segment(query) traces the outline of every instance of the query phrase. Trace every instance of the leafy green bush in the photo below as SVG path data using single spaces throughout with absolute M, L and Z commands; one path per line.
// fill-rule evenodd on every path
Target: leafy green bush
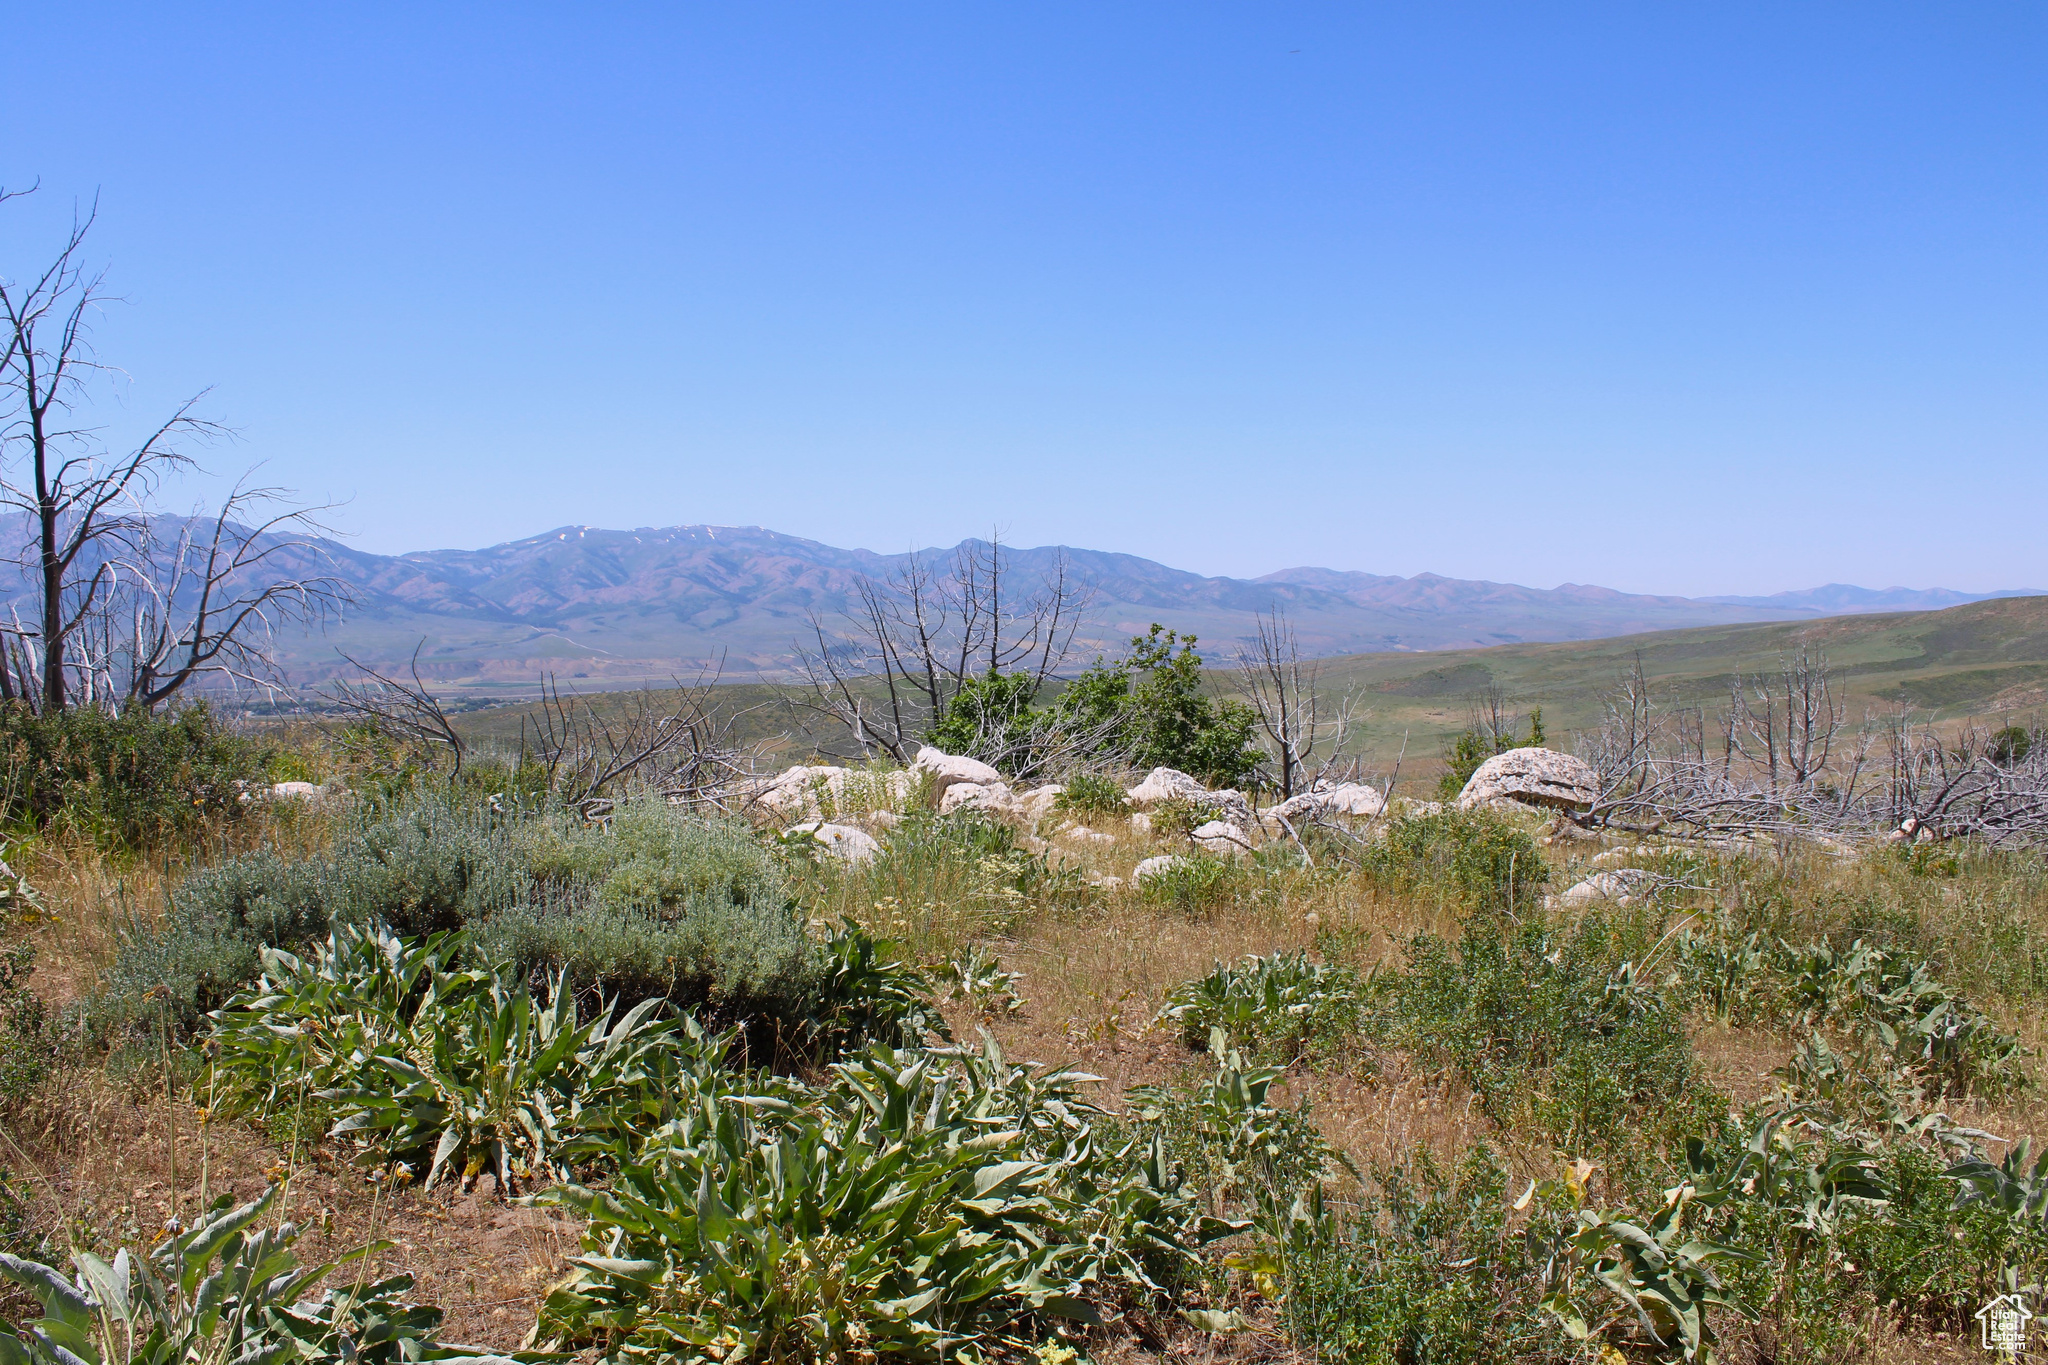
M 1285 1249 L 1283 1319 L 1294 1340 L 1315 1343 L 1321 1358 L 1361 1365 L 1490 1365 L 1494 1362 L 1564 1362 L 1582 1357 L 1537 1310 L 1545 1289 L 1543 1245 L 1514 1224 L 1507 1168 L 1486 1146 L 1474 1146 L 1454 1169 L 1443 1166 L 1424 1149 L 1394 1167 L 1379 1172 L 1353 1212 L 1330 1215 L 1313 1235 Z
M 302 1269 L 288 1249 L 299 1234 L 291 1224 L 252 1232 L 276 1199 L 277 1186 L 239 1209 L 224 1195 L 187 1231 L 178 1233 L 144 1255 L 122 1248 L 110 1263 L 85 1250 L 74 1252 L 75 1280 L 47 1265 L 11 1256 L 0 1257 L 0 1274 L 27 1289 L 42 1306 L 42 1318 L 18 1327 L 0 1326 L 0 1356 L 23 1365 L 178 1365 L 199 1361 L 305 1361 L 317 1365 L 389 1365 L 422 1360 L 490 1359 L 489 1352 L 432 1341 L 442 1310 L 401 1302 L 414 1280 L 405 1274 L 309 1298 L 314 1287 L 341 1266 L 391 1246 L 388 1242 L 356 1249 L 336 1261 Z
M 1206 690 L 1195 636 L 1181 637 L 1155 622 L 1146 635 L 1132 638 L 1126 655 L 1113 661 L 1099 658 L 1061 692 L 1052 708 L 1058 729 L 1098 737 L 1099 749 L 1144 770 L 1162 765 L 1185 771 L 1218 788 L 1247 783 L 1263 756 L 1252 741 L 1257 721 L 1250 709 L 1236 700 L 1217 700 Z
M 92 1017 L 103 1038 L 125 1025 L 166 1018 L 182 1031 L 256 977 L 264 946 L 297 951 L 338 925 L 386 926 L 403 937 L 464 928 L 487 961 L 511 963 L 539 978 L 565 971 L 573 987 L 638 1000 L 660 996 L 720 1018 L 762 1013 L 785 1019 L 804 1018 L 822 968 L 775 857 L 738 826 L 696 818 L 658 801 L 622 803 L 610 827 L 585 826 L 564 814 L 503 821 L 482 804 L 427 792 L 369 813 L 341 835 L 327 857 L 292 864 L 264 850 L 195 872 L 173 895 L 160 921 L 130 925 Z
M 1055 802 L 1055 810 L 1085 816 L 1118 816 L 1129 812 L 1129 802 L 1124 785 L 1111 776 L 1092 773 L 1079 773 L 1068 778 Z
M 1203 825 L 1219 819 L 1221 815 L 1220 807 L 1198 799 L 1175 796 L 1157 803 L 1149 813 L 1153 832 L 1158 838 L 1186 838 Z
M 105 975 L 102 994 L 85 1009 L 87 1029 L 108 1044 L 119 1040 L 112 1035 L 126 1026 L 188 1030 L 258 974 L 263 945 L 297 948 L 328 930 L 330 908 L 344 893 L 331 865 L 315 862 L 289 863 L 266 849 L 196 871 L 172 895 L 161 919 L 153 923 L 132 921 L 122 930 L 115 960 Z
M 672 915 L 705 907 L 782 910 L 791 897 L 787 880 L 777 863 L 744 823 L 691 816 L 655 798 L 622 802 L 604 825 L 586 822 L 569 813 L 557 813 L 516 826 L 511 837 L 520 860 L 535 877 L 556 888 L 586 890 L 597 905 Z
M 1368 849 L 1367 869 L 1403 885 L 1448 888 L 1474 908 L 1491 911 L 1520 909 L 1538 902 L 1551 874 L 1531 836 L 1493 812 L 1447 809 L 1433 813 L 1398 817 L 1388 823 L 1382 839 Z
M 1984 1012 L 1937 980 L 1930 965 L 1913 954 L 1872 948 L 1859 940 L 1842 952 L 1818 942 L 1796 950 L 1782 945 L 1793 1004 L 1801 1023 L 1843 1030 L 1863 1051 L 1887 1053 L 1892 1062 L 1942 1093 L 1999 1093 L 2024 1086 L 2028 1079 L 2022 1065 L 2025 1051 L 2017 1038 L 2000 1029 Z
M 22 942 L 0 951 L 0 1108 L 15 1109 L 38 1093 L 51 1074 L 56 1051 L 47 1005 L 29 990 L 27 983 L 37 954 L 32 944 Z
M 1251 1214 L 1269 1236 L 1280 1233 L 1296 1200 L 1319 1189 L 1323 1180 L 1339 1168 L 1350 1169 L 1350 1162 L 1323 1138 L 1307 1105 L 1284 1109 L 1270 1102 L 1271 1087 L 1286 1073 L 1283 1067 L 1254 1065 L 1229 1044 L 1220 1027 L 1210 1029 L 1209 1045 L 1214 1071 L 1193 1085 L 1135 1087 L 1127 1093 L 1137 1131 L 1162 1144 L 1178 1165 L 1191 1171 L 1212 1215 L 1234 1212 Z
M 1409 971 L 1391 991 L 1397 1037 L 1427 1063 L 1455 1067 L 1496 1122 L 1527 1124 L 1568 1152 L 1611 1149 L 1649 1116 L 1666 1125 L 1680 1121 L 1705 1098 L 1696 1079 L 1691 1042 L 1677 1008 L 1648 978 L 1642 962 L 1655 942 L 1647 919 L 1593 914 L 1570 926 L 1533 920 L 1517 925 L 1472 920 L 1455 945 L 1425 934 L 1409 944 Z
M 264 950 L 266 973 L 256 986 L 214 1013 L 215 1085 L 224 1109 L 263 1115 L 303 1101 L 307 1088 L 343 1113 L 332 1134 L 353 1135 L 376 1166 L 407 1158 L 425 1167 L 425 1189 L 456 1173 L 466 1187 L 486 1167 L 508 1192 L 524 1180 L 566 1177 L 564 1146 L 593 1120 L 606 1125 L 664 1095 L 668 1036 L 677 1025 L 652 1017 L 658 1001 L 646 1002 L 619 1016 L 608 1006 L 579 1023 L 573 995 L 557 980 L 545 1006 L 488 970 L 453 967 L 460 940 L 446 937 L 417 947 L 382 932 L 342 928 L 306 961 L 276 949 Z
M 1234 863 L 1204 854 L 1175 856 L 1168 865 L 1145 876 L 1136 884 L 1141 895 L 1148 902 L 1171 907 L 1190 917 L 1200 917 L 1230 906 L 1245 881 L 1245 872 Z
M 246 783 L 266 781 L 266 754 L 256 743 L 228 732 L 202 702 L 166 715 L 131 709 L 117 717 L 92 706 L 38 715 L 16 701 L 0 705 L 0 761 L 8 769 L 0 811 L 9 823 L 73 829 L 106 848 L 143 850 L 190 837 L 210 819 L 239 816 L 245 809 Z
M 618 1143 L 611 1156 L 617 1175 L 601 1190 L 569 1185 L 539 1195 L 590 1220 L 575 1274 L 544 1301 L 535 1337 L 559 1347 L 595 1346 L 606 1358 L 816 1361 L 879 1357 L 982 1358 L 1002 1343 L 1101 1320 L 1101 1309 L 1132 1293 L 1150 1292 L 1203 1241 L 1230 1230 L 1192 1207 L 1157 1143 L 1106 1149 L 1095 1142 L 1079 1075 L 1012 1065 L 991 1042 L 978 1049 L 899 1053 L 882 1047 L 836 1066 L 822 1084 L 744 1082 L 716 1068 L 694 1068 L 683 1080 L 675 1119 L 641 1145 Z
M 1238 964 L 1217 963 L 1209 975 L 1183 984 L 1170 992 L 1160 1017 L 1178 1022 L 1189 1047 L 1206 1046 L 1212 1029 L 1220 1029 L 1229 1045 L 1260 1056 L 1291 1062 L 1302 1054 L 1312 1038 L 1332 1035 L 1357 1021 L 1357 976 L 1345 968 L 1312 963 L 1305 952 L 1248 957 Z

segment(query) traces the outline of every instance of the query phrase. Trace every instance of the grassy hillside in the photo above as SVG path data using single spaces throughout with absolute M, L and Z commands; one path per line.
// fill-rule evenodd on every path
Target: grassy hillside
M 2048 702 L 2048 596 L 1987 601 L 1938 611 L 1840 617 L 1811 621 L 1705 627 L 1571 643 L 1511 645 L 1479 650 L 1356 655 L 1322 661 L 1323 688 L 1356 695 L 1369 713 L 1362 747 L 1376 758 L 1391 758 L 1407 734 L 1409 755 L 1434 758 L 1445 736 L 1465 726 L 1470 700 L 1489 686 L 1500 686 L 1524 707 L 1540 706 L 1553 737 L 1596 723 L 1602 698 L 1637 659 L 1659 693 L 1684 702 L 1725 699 L 1734 675 L 1773 667 L 1778 658 L 1806 648 L 1826 654 L 1852 716 L 1903 704 L 1949 719 L 2008 712 L 2032 713 Z

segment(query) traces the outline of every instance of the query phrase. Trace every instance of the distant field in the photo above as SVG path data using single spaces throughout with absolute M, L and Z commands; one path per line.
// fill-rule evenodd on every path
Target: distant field
M 1661 696 L 1712 705 L 1727 695 L 1732 676 L 1772 667 L 1778 658 L 1806 648 L 1827 654 L 1851 717 L 1904 704 L 1946 720 L 2019 712 L 2021 719 L 2048 709 L 2048 596 L 1991 600 L 1938 611 L 1840 617 L 1794 622 L 1713 626 L 1578 642 L 1508 645 L 1482 649 L 1338 656 L 1320 661 L 1322 690 L 1357 697 L 1365 719 L 1349 747 L 1380 763 L 1390 763 L 1406 742 L 1410 774 L 1431 770 L 1446 740 L 1466 724 L 1471 698 L 1497 684 L 1523 707 L 1540 706 L 1554 743 L 1597 721 L 1602 699 L 1637 658 Z M 793 734 L 795 690 L 771 684 L 731 684 L 715 689 L 720 708 L 742 714 L 742 733 L 793 754 L 809 746 Z M 463 729 L 482 740 L 516 746 L 534 708 L 508 704 L 473 713 L 462 720 Z M 617 694 L 596 693 L 593 703 L 606 709 L 626 704 Z M 1218 689 L 1228 689 L 1227 673 L 1211 675 Z
M 1732 676 L 1772 667 L 1778 658 L 1806 648 L 1826 654 L 1851 717 L 1904 704 L 1944 720 L 2048 710 L 2048 596 L 1994 600 L 1937 611 L 1828 618 L 1814 621 L 1704 627 L 1571 643 L 1516 645 L 1421 654 L 1366 654 L 1322 661 L 1324 690 L 1355 695 L 1369 713 L 1361 750 L 1382 761 L 1399 751 L 1405 733 L 1410 754 L 1434 759 L 1446 737 L 1464 727 L 1470 699 L 1491 685 L 1499 685 L 1523 706 L 1542 706 L 1546 725 L 1555 739 L 1596 723 L 1602 698 L 1638 658 L 1656 691 L 1677 701 L 1713 704 L 1727 695 Z

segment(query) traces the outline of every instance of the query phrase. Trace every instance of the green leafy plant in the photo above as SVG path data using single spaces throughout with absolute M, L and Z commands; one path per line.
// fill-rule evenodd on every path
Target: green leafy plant
M 950 961 L 941 969 L 940 976 L 947 984 L 949 998 L 969 1003 L 985 1020 L 1014 1013 L 1026 1003 L 1017 990 L 1022 977 L 1017 973 L 1006 971 L 997 955 L 981 945 L 973 945 Z
M 402 1362 L 491 1358 L 483 1350 L 438 1344 L 431 1336 L 443 1317 L 440 1310 L 401 1302 L 414 1281 L 405 1274 L 309 1297 L 315 1287 L 342 1266 L 389 1247 L 389 1242 L 361 1247 L 334 1261 L 302 1268 L 289 1250 L 299 1231 L 291 1224 L 255 1230 L 276 1199 L 276 1186 L 239 1208 L 223 1197 L 188 1231 L 177 1233 L 145 1255 L 120 1249 L 110 1261 L 86 1251 L 74 1252 L 75 1279 L 43 1263 L 0 1254 L 0 1273 L 29 1291 L 42 1306 L 42 1317 L 15 1328 L 0 1326 L 0 1359 L 12 1365 L 188 1365 L 192 1362 L 347 1362 L 351 1365 L 395 1365 Z
M 46 1003 L 28 989 L 28 981 L 37 954 L 34 945 L 24 940 L 0 951 L 0 1107 L 16 1108 L 38 1093 L 47 1081 L 55 1064 L 56 1044 Z
M 542 1306 L 536 1337 L 565 1346 L 588 1344 L 614 1359 L 823 1361 L 857 1354 L 931 1357 L 983 1351 L 1035 1319 L 1049 1324 L 1096 1322 L 1103 1297 L 1156 1285 L 1153 1267 L 1186 1259 L 1196 1243 L 1226 1231 L 1189 1207 L 1159 1151 L 1132 1144 L 1108 1154 L 1095 1145 L 1079 1075 L 1014 1066 L 986 1041 L 979 1049 L 871 1052 L 833 1067 L 828 1081 L 814 1088 L 787 1081 L 742 1091 L 727 1073 L 694 1072 L 675 1120 L 639 1146 L 615 1150 L 617 1176 L 603 1189 L 566 1185 L 536 1197 L 587 1217 L 586 1253 Z
M 1189 1047 L 1205 1045 L 1212 1029 L 1220 1028 L 1229 1046 L 1290 1061 L 1299 1056 L 1312 1035 L 1338 1027 L 1346 1014 L 1355 1014 L 1357 977 L 1347 969 L 1311 962 L 1305 952 L 1248 957 L 1238 964 L 1217 963 L 1209 975 L 1180 985 L 1169 993 L 1160 1017 L 1178 1022 Z
M 1783 951 L 1792 961 L 1791 995 L 1801 1023 L 1842 1029 L 1863 1051 L 1881 1054 L 1935 1088 L 1950 1093 L 2000 1093 L 2026 1085 L 2024 1046 L 1981 1010 L 1937 979 L 1929 963 L 1911 954 L 1872 947 L 1859 939 L 1840 952 L 1821 942 Z
M 1424 1148 L 1375 1173 L 1352 1210 L 1336 1209 L 1310 1235 L 1276 1246 L 1279 1275 L 1260 1292 L 1280 1300 L 1281 1316 L 1295 1342 L 1315 1342 L 1320 1358 L 1383 1365 L 1427 1361 L 1437 1365 L 1489 1365 L 1503 1361 L 1553 1363 L 1582 1359 L 1539 1312 L 1549 1240 L 1558 1215 L 1540 1206 L 1523 1225 L 1512 1210 L 1508 1168 L 1492 1150 L 1479 1144 L 1453 1165 L 1442 1164 Z
M 214 1072 L 224 1105 L 231 1109 L 273 1114 L 313 1096 L 342 1112 L 332 1135 L 355 1138 L 373 1164 L 424 1159 L 426 1189 L 455 1173 L 466 1187 L 488 1167 L 506 1192 L 523 1180 L 566 1177 L 566 1145 L 616 1121 L 618 1110 L 640 1110 L 673 1068 L 675 1021 L 654 1017 L 660 1001 L 647 1000 L 620 1015 L 608 1004 L 580 1023 L 574 995 L 557 976 L 543 1005 L 523 987 L 486 970 L 450 968 L 461 941 L 444 937 L 416 947 L 383 930 L 343 930 L 307 962 L 277 950 L 266 950 L 267 973 L 257 987 L 216 1013 Z
M 1683 1183 L 1668 1192 L 1661 1206 L 1647 1219 L 1584 1205 L 1575 1210 L 1573 1226 L 1554 1245 L 1547 1275 L 1552 1287 L 1543 1303 L 1575 1340 L 1610 1339 L 1621 1324 L 1588 1314 L 1582 1285 L 1589 1280 L 1621 1303 L 1651 1347 L 1665 1351 L 1676 1347 L 1687 1361 L 1712 1361 L 1715 1336 L 1707 1311 L 1718 1306 L 1754 1319 L 1755 1311 L 1731 1295 L 1714 1267 L 1717 1261 L 1761 1261 L 1757 1253 L 1693 1236 L 1687 1229 L 1686 1208 L 1697 1191 Z M 1553 1190 L 1566 1187 L 1582 1200 L 1584 1187 L 1576 1182 L 1548 1182 Z
M 1067 732 L 1096 736 L 1100 749 L 1137 768 L 1172 767 L 1218 787 L 1239 786 L 1249 780 L 1263 756 L 1252 741 L 1257 722 L 1252 710 L 1239 701 L 1214 699 L 1205 684 L 1195 636 L 1182 637 L 1155 622 L 1146 635 L 1133 638 L 1125 655 L 1113 660 L 1098 659 L 1062 691 L 1052 708 L 1056 725 Z
M 1636 915 L 1589 915 L 1571 924 L 1532 917 L 1519 925 L 1470 920 L 1456 944 L 1424 934 L 1409 943 L 1409 971 L 1389 986 L 1393 1036 L 1427 1064 L 1452 1067 L 1475 1089 L 1480 1106 L 1498 1122 L 1528 1124 L 1568 1152 L 1610 1148 L 1641 1133 L 1640 1118 L 1672 1124 L 1705 1101 L 1684 1019 L 1645 963 L 1656 952 L 1655 921 Z
M 1246 878 L 1243 870 L 1231 862 L 1204 854 L 1176 855 L 1164 868 L 1153 870 L 1138 882 L 1138 888 L 1145 901 L 1171 907 L 1191 917 L 1212 913 L 1228 906 Z
M 1085 772 L 1069 776 L 1055 802 L 1055 809 L 1067 813 L 1085 816 L 1116 816 L 1129 812 L 1129 801 L 1124 786 L 1112 776 Z
M 1221 818 L 1221 808 L 1204 801 L 1177 796 L 1158 803 L 1150 813 L 1153 834 L 1161 838 L 1185 838 L 1203 825 Z
M 1419 888 L 1443 887 L 1476 909 L 1518 911 L 1540 903 L 1542 890 L 1550 879 L 1550 870 L 1530 835 L 1493 812 L 1448 809 L 1428 814 L 1398 817 L 1387 823 L 1383 837 L 1365 853 L 1366 870 L 1403 886 Z

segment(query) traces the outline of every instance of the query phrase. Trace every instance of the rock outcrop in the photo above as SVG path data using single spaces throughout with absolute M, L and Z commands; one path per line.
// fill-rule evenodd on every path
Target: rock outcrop
M 941 794 L 955 784 L 971 784 L 981 786 L 1005 784 L 1001 773 L 990 765 L 971 758 L 946 754 L 930 745 L 919 749 L 911 768 L 912 773 L 929 774 L 935 787 Z
M 1610 901 L 1619 905 L 1627 905 L 1644 895 L 1655 883 L 1655 875 L 1641 869 L 1624 868 L 1597 873 L 1577 883 L 1556 898 L 1559 903 L 1568 906 L 1580 906 L 1599 901 Z
M 1517 748 L 1487 759 L 1473 774 L 1457 797 L 1456 807 L 1467 810 L 1501 800 L 1511 800 L 1523 804 L 1574 809 L 1590 807 L 1598 798 L 1598 776 L 1584 760 L 1544 748 Z
M 1145 859 L 1136 865 L 1131 875 L 1132 884 L 1136 884 L 1157 876 L 1164 875 L 1183 860 L 1173 855 L 1160 855 Z
M 1293 823 L 1320 817 L 1341 816 L 1367 818 L 1380 816 L 1386 809 L 1385 800 L 1376 788 L 1360 783 L 1344 783 L 1303 792 L 1269 809 L 1265 814 L 1279 816 Z
M 1196 846 L 1214 854 L 1235 855 L 1251 851 L 1252 843 L 1244 829 L 1230 822 L 1218 820 L 1205 823 L 1192 831 L 1190 837 Z
M 867 862 L 879 853 L 880 845 L 872 836 L 852 826 L 825 822 L 816 822 L 793 827 L 790 832 L 807 832 L 833 856 L 854 865 Z

